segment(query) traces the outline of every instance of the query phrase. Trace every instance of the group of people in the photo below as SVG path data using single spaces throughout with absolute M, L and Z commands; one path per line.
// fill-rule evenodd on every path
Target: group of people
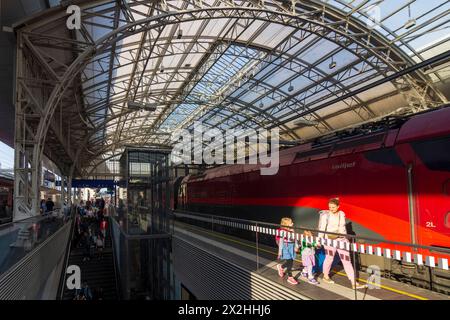
M 82 200 L 77 207 L 73 243 L 73 248 L 81 248 L 83 253 L 83 262 L 89 261 L 95 258 L 102 259 L 105 245 L 105 240 L 107 233 L 108 224 L 105 215 L 105 201 L 86 201 L 85 204 Z M 75 291 L 74 300 L 103 300 L 103 288 L 97 288 L 91 289 L 85 281 L 81 287 Z
M 277 265 L 278 273 L 280 277 L 288 276 L 287 282 L 293 285 L 299 283 L 292 274 L 293 263 L 296 257 L 297 253 L 301 254 L 303 269 L 300 275 L 313 284 L 320 284 L 314 277 L 313 268 L 316 263 L 316 259 L 315 250 L 321 248 L 321 244 L 315 243 L 312 239 L 312 232 L 305 230 L 303 234 L 307 237 L 311 237 L 309 241 L 303 240 L 300 244 L 297 240 L 287 236 L 288 233 L 294 232 L 294 221 L 290 218 L 286 217 L 281 219 L 279 234 L 276 238 L 278 246 L 278 258 L 285 261 Z M 318 230 L 322 231 L 317 235 L 321 238 L 329 239 L 347 242 L 350 241 L 343 235 L 347 234 L 346 229 L 345 213 L 339 209 L 340 203 L 338 198 L 331 198 L 328 204 L 328 210 L 321 211 L 320 214 Z M 330 284 L 335 283 L 329 276 L 334 258 L 337 251 L 340 258 L 347 276 L 351 283 L 353 289 L 361 289 L 366 287 L 356 282 L 354 269 L 350 257 L 349 251 L 330 246 L 324 245 L 324 249 L 326 256 L 323 265 L 323 282 Z
M 40 205 L 40 211 L 42 215 L 48 214 L 54 210 L 55 203 L 52 200 L 49 196 L 47 200 L 43 199 L 41 200 Z
M 78 207 L 78 212 L 76 216 L 76 223 L 74 241 L 74 248 L 78 247 L 83 248 L 83 262 L 91 260 L 95 255 L 100 259 L 102 259 L 107 229 L 107 220 L 104 214 L 104 207 L 93 207 L 89 201 L 86 205 Z
M 0 204 L 0 219 L 7 218 L 11 217 L 12 215 L 12 209 L 8 204 L 8 202 L 5 198 Z
M 74 300 L 103 300 L 103 289 L 101 288 L 95 289 L 93 290 L 89 287 L 87 282 L 84 282 L 81 287 L 82 288 L 75 290 Z

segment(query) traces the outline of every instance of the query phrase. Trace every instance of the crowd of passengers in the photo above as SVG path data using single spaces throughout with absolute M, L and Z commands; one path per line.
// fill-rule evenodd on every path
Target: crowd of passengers
M 105 202 L 103 198 L 93 202 L 87 200 L 85 204 L 82 200 L 77 210 L 72 248 L 81 248 L 83 253 L 83 262 L 88 262 L 94 259 L 102 260 L 103 256 L 103 252 L 105 244 L 105 240 L 107 231 L 107 222 L 105 206 Z M 103 299 L 103 292 L 102 288 L 96 288 L 92 290 L 86 282 L 84 282 L 80 290 L 76 290 L 74 300 L 99 300 Z

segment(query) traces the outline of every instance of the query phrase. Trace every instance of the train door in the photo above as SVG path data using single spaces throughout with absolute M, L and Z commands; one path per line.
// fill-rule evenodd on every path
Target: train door
M 421 182 L 418 178 L 418 171 L 416 155 L 410 144 L 406 143 L 396 145 L 395 150 L 402 162 L 402 169 L 405 174 L 404 179 L 401 183 L 404 187 L 403 191 L 399 198 L 403 199 L 403 208 L 402 213 L 397 216 L 407 223 L 402 230 L 403 238 L 402 242 L 417 244 L 421 243 L 421 234 L 419 231 L 419 213 L 418 197 L 420 194 L 420 188 Z
M 450 136 L 417 142 L 412 142 L 411 146 L 415 153 L 414 177 L 417 209 L 418 217 L 418 233 L 422 244 L 441 247 L 450 247 L 450 141 Z

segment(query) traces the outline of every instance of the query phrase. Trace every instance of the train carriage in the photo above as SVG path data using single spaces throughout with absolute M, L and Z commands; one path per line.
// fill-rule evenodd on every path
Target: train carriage
M 280 167 L 278 173 L 272 176 L 260 175 L 259 166 L 237 165 L 226 165 L 210 169 L 199 174 L 186 176 L 174 194 L 179 195 L 175 205 L 181 210 L 275 223 L 279 223 L 282 216 L 293 217 L 297 227 L 317 229 L 319 210 L 326 209 L 328 198 L 339 196 L 348 221 L 348 232 L 360 237 L 378 239 L 377 246 L 384 248 L 394 248 L 382 241 L 395 241 L 441 248 L 450 248 L 450 107 L 446 106 L 405 118 L 391 118 L 350 130 L 343 131 L 291 148 L 280 151 Z M 436 286 L 450 287 L 448 272 L 437 275 L 424 268 L 402 262 L 382 261 L 365 257 L 362 264 L 381 263 L 386 272 L 399 274 L 420 285 L 426 286 L 434 279 Z M 395 250 L 410 251 L 412 248 L 396 246 Z M 433 251 L 432 256 L 449 258 Z M 416 249 L 415 253 L 431 253 Z

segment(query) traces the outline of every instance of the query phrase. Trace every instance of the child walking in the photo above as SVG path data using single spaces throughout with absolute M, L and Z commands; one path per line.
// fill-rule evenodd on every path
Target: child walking
M 310 244 L 304 238 L 301 245 L 301 250 L 302 262 L 304 267 L 301 273 L 302 277 L 307 278 L 310 283 L 311 283 L 316 285 L 320 283 L 315 279 L 312 271 L 315 264 L 315 250 L 316 244 L 313 240 Z M 312 233 L 309 231 L 304 231 L 304 236 L 308 237 L 312 237 Z
M 278 245 L 278 259 L 284 260 L 284 264 L 277 264 L 278 273 L 280 277 L 284 277 L 285 272 L 288 276 L 287 282 L 295 286 L 298 282 L 292 275 L 293 262 L 296 256 L 296 250 L 298 250 L 298 246 L 296 241 L 287 236 L 289 232 L 294 232 L 293 228 L 294 224 L 291 218 L 286 218 L 286 217 L 281 220 L 279 232 L 279 236 L 276 237 L 276 241 Z

